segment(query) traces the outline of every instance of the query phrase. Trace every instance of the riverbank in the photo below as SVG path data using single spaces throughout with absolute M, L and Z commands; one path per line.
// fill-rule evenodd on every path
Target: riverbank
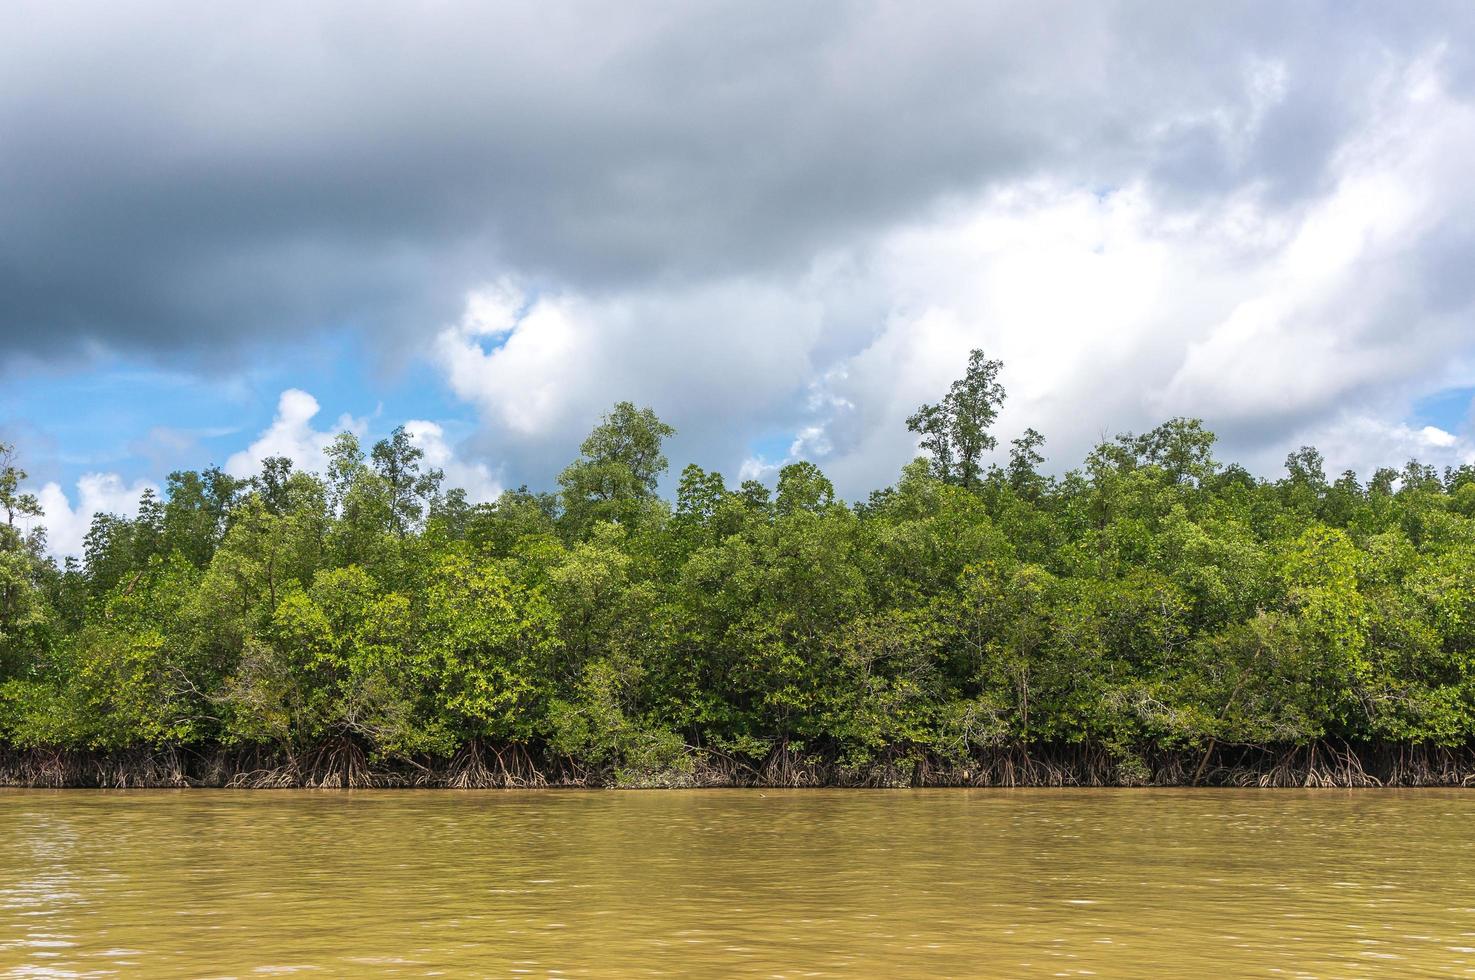
M 293 755 L 241 748 L 172 748 L 105 753 L 55 749 L 0 749 L 0 786 L 38 788 L 421 788 L 436 789 L 555 788 L 726 788 L 1158 787 L 1454 787 L 1475 785 L 1475 749 L 1409 745 L 1360 745 L 1326 742 L 1290 747 L 1211 747 L 1206 750 L 1150 751 L 1124 758 L 1100 747 L 1078 746 L 999 749 L 960 763 L 942 764 L 937 759 L 904 755 L 858 764 L 821 756 L 775 752 L 762 761 L 743 761 L 712 752 L 693 751 L 676 766 L 652 770 L 587 767 L 568 760 L 544 759 L 523 746 L 468 746 L 449 759 L 371 759 L 354 743 L 338 741 Z

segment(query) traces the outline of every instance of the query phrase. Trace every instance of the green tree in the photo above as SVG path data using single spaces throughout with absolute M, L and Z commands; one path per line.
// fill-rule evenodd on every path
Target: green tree
M 1045 441 L 1045 437 L 1033 428 L 1027 428 L 1019 438 L 1011 441 L 1011 449 L 1008 470 L 1008 478 L 1011 485 L 1017 493 L 1030 497 L 1037 496 L 1040 490 L 1042 479 L 1037 468 L 1045 461 L 1044 456 L 1038 451 Z
M 167 501 L 164 507 L 161 551 L 166 554 L 176 552 L 201 569 L 208 564 L 226 531 L 230 513 L 238 501 L 243 483 L 217 468 L 202 471 L 177 471 L 170 474 L 166 486 Z
M 481 562 L 457 550 L 440 557 L 430 576 L 422 600 L 423 639 L 418 656 L 418 672 L 431 680 L 437 721 L 460 740 L 486 738 L 520 742 L 529 740 L 539 728 L 557 646 L 556 617 L 542 591 L 517 585 L 497 564 Z
M 36 631 L 47 619 L 44 596 L 39 587 L 43 562 L 44 532 L 37 528 L 26 528 L 28 522 L 37 521 L 43 516 L 37 497 L 20 489 L 28 475 L 17 465 L 14 449 L 10 444 L 0 443 L 0 509 L 5 519 L 0 528 L 0 679 L 20 668 L 27 659 L 27 647 L 36 642 Z
M 931 455 L 935 472 L 939 478 L 972 489 L 980 482 L 982 475 L 982 454 L 995 448 L 998 442 L 989 432 L 1007 393 L 997 378 L 1003 366 L 1001 361 L 987 359 L 981 349 L 971 351 L 965 377 L 954 382 L 941 403 L 934 405 L 923 404 L 907 421 L 908 430 L 921 435 L 920 446 Z
M 389 437 L 376 443 L 371 452 L 372 465 L 387 491 L 390 525 L 395 534 L 402 538 L 418 525 L 426 510 L 437 502 L 444 475 L 439 468 L 421 468 L 425 452 L 414 443 L 402 424 L 395 428 Z
M 669 466 L 662 449 L 664 441 L 675 434 L 675 430 L 660 420 L 651 408 L 637 409 L 631 402 L 619 402 L 581 444 L 580 457 L 560 474 L 561 497 L 567 523 L 577 536 L 598 521 L 629 523 L 637 519 L 655 497 L 658 480 Z

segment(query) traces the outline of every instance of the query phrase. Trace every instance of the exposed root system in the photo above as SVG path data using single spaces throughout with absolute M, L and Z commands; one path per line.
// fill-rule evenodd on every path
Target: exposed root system
M 649 787 L 1029 787 L 1202 786 L 1280 788 L 1445 787 L 1475 786 L 1475 747 L 1453 748 L 1403 744 L 1361 745 L 1329 741 L 1282 747 L 1208 745 L 1197 750 L 1151 750 L 1128 756 L 1099 745 L 1001 747 L 962 761 L 944 761 L 924 753 L 895 750 L 862 762 L 776 745 L 765 758 L 751 761 L 693 748 L 681 768 L 649 772 L 579 766 L 567 759 L 544 757 L 531 745 L 470 742 L 448 759 L 373 759 L 355 739 L 342 736 L 293 754 L 259 748 L 224 747 L 193 751 L 176 748 L 102 753 L 50 749 L 0 750 L 0 785 L 47 788 L 82 787 L 117 789 L 203 786 L 248 789 L 299 788 L 334 789 L 413 787 L 465 789 L 634 786 Z

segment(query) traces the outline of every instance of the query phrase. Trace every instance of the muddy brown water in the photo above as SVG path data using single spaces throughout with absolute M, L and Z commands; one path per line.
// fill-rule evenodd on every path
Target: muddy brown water
M 190 977 L 422 975 L 641 976 L 1445 976 L 1475 974 L 1475 791 L 975 790 L 869 791 L 157 791 L 117 792 L 0 790 L 0 975 Z

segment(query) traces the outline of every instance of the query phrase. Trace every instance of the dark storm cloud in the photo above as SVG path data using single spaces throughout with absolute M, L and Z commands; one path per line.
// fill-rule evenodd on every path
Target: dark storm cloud
M 1279 5 L 1214 10 L 1205 5 L 962 4 L 502 5 L 36 5 L 8 6 L 0 33 L 0 339 L 8 355 L 63 356 L 90 346 L 158 353 L 220 354 L 240 342 L 339 326 L 422 333 L 454 316 L 466 287 L 507 270 L 585 292 L 799 268 L 817 252 L 919 213 L 944 196 L 1039 172 L 1103 186 L 1146 177 L 1165 200 L 1194 200 L 1251 185 L 1283 201 L 1312 189 L 1385 63 L 1408 57 L 1448 36 L 1467 39 L 1465 8 Z

